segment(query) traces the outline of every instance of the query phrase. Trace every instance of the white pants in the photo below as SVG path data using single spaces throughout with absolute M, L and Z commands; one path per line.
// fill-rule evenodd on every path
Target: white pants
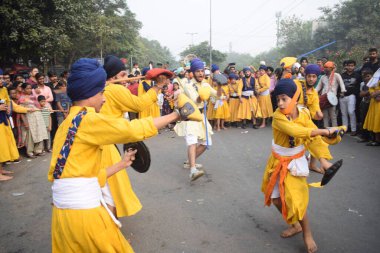
M 329 122 L 331 119 L 332 127 L 336 127 L 337 125 L 337 119 L 336 110 L 336 106 L 333 106 L 327 109 L 323 110 L 323 120 L 324 126 L 325 128 L 330 127 Z
M 186 135 L 185 138 L 187 146 L 192 146 L 190 145 L 198 144 L 198 143 L 205 146 L 207 145 L 206 141 L 204 141 L 198 142 L 200 141 L 197 136 L 193 135 L 189 134 L 191 135 Z M 208 145 L 210 146 L 212 145 L 212 141 L 211 136 L 208 136 Z
M 355 113 L 356 99 L 355 95 L 351 94 L 353 95 L 346 96 L 342 98 L 340 98 L 340 108 L 342 115 L 342 124 L 346 126 L 348 126 L 348 115 L 350 121 L 351 131 L 355 132 L 356 130 L 356 115 Z

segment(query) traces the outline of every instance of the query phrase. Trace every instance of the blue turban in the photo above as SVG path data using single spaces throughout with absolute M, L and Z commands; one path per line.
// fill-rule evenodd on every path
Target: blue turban
M 103 90 L 105 86 L 106 78 L 106 73 L 104 69 L 98 61 L 94 59 L 86 58 L 81 58 L 72 65 L 68 79 L 67 93 L 72 101 L 77 101 L 86 99 L 94 96 Z
M 267 69 L 268 68 L 264 65 L 260 65 L 259 70 L 263 69 L 264 70 L 266 71 Z
M 123 62 L 117 57 L 112 55 L 108 55 L 107 57 L 106 55 L 104 62 L 104 66 L 103 66 L 107 74 L 107 79 L 108 79 L 115 76 L 120 72 L 124 70 L 126 70 L 126 68 Z
M 243 72 L 249 71 L 252 72 L 251 68 L 249 67 L 244 67 L 243 70 Z
M 146 74 L 150 69 L 149 67 L 144 67 L 142 70 L 142 75 L 145 76 Z
M 321 74 L 321 71 L 319 66 L 315 64 L 311 64 L 307 65 L 305 69 L 305 73 L 306 75 L 309 74 L 314 74 L 318 76 Z
M 198 58 L 194 58 L 191 62 L 190 68 L 191 72 L 194 72 L 198 70 L 204 70 L 205 66 L 203 62 L 199 59 Z
M 274 95 L 276 96 L 284 94 L 290 97 L 291 98 L 294 96 L 297 90 L 297 86 L 296 85 L 292 79 L 280 79 L 276 85 L 274 91 Z
M 3 75 L 3 71 L 0 67 L 0 75 Z
M 173 71 L 176 75 L 179 75 L 183 70 L 184 72 L 184 68 L 182 67 L 180 67 L 176 69 Z
M 239 76 L 234 73 L 230 73 L 228 76 L 229 79 L 233 79 L 238 80 L 239 78 Z
M 211 72 L 213 73 L 218 70 L 219 70 L 219 66 L 215 64 L 212 64 L 211 68 Z

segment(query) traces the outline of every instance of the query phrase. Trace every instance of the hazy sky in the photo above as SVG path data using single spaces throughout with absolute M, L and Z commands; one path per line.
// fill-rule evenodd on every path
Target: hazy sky
M 332 6 L 341 1 L 337 0 L 266 0 L 262 1 L 248 0 L 212 0 L 212 42 L 213 48 L 224 52 L 228 52 L 231 45 L 233 51 L 241 53 L 249 53 L 253 55 L 270 49 L 276 45 L 276 12 L 282 11 L 282 18 L 294 15 L 303 19 L 315 19 L 323 14 L 317 9 L 322 6 Z M 176 57 L 182 51 L 192 43 L 192 36 L 186 33 L 198 33 L 193 36 L 194 45 L 204 41 L 209 41 L 210 21 L 210 0 L 127 0 L 127 4 L 138 20 L 142 22 L 143 26 L 141 30 L 141 35 L 149 39 L 153 39 L 157 40 L 164 46 L 168 47 Z

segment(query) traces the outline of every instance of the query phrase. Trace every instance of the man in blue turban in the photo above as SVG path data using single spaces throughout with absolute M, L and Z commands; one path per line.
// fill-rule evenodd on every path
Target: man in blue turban
M 184 167 L 190 169 L 190 180 L 193 181 L 204 175 L 201 164 L 196 164 L 196 159 L 205 151 L 207 146 L 211 146 L 212 144 L 211 136 L 212 132 L 212 128 L 207 119 L 205 117 L 204 122 L 187 121 L 183 121 L 175 126 L 174 130 L 175 130 L 178 136 L 184 136 L 186 141 L 187 147 L 188 160 L 184 162 Z M 195 57 L 190 64 L 190 69 L 194 75 L 190 82 L 182 83 L 183 85 L 184 94 L 194 102 L 201 111 L 203 113 L 206 101 L 202 101 L 197 90 L 206 88 L 209 89 L 212 95 L 216 96 L 216 92 L 205 79 L 205 67 L 203 61 Z

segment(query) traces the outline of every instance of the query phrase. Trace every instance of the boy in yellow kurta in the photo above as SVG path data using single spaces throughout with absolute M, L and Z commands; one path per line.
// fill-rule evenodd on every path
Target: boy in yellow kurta
M 300 98 L 298 102 L 299 104 L 303 105 L 309 109 L 311 116 L 313 120 L 319 120 L 323 119 L 323 114 L 320 108 L 319 101 L 319 96 L 317 92 L 314 87 L 316 83 L 321 72 L 319 66 L 315 64 L 308 64 L 305 69 L 305 80 L 301 80 L 295 79 L 294 81 L 301 91 Z M 314 171 L 318 173 L 323 173 L 324 169 L 318 167 L 316 163 L 318 158 L 317 158 L 312 154 L 310 158 L 309 168 Z M 328 145 L 322 141 L 315 146 L 318 154 L 322 152 L 326 154 L 329 153 Z M 324 158 L 329 159 L 330 155 Z
M 260 106 L 262 119 L 262 123 L 259 128 L 264 128 L 266 123 L 266 119 L 272 117 L 273 115 L 273 109 L 269 91 L 270 85 L 270 77 L 267 75 L 266 70 L 267 72 L 267 67 L 263 65 L 262 64 L 259 68 L 259 75 L 258 82 L 259 86 L 258 93 L 259 93 L 258 100 Z
M 240 103 L 239 97 L 241 97 L 242 91 L 242 87 L 243 85 L 241 80 L 237 80 L 239 79 L 238 75 L 231 73 L 229 76 L 229 94 L 230 92 L 229 101 L 229 105 L 231 117 L 230 116 L 230 121 L 232 124 L 236 124 L 242 120 L 238 117 L 238 115 Z
M 112 83 L 113 80 L 117 80 L 126 77 L 126 70 L 125 66 L 119 58 L 110 55 L 105 58 L 104 68 L 107 74 L 107 83 L 104 92 L 104 94 L 106 101 L 102 107 L 100 113 L 117 118 L 123 118 L 123 114 L 126 112 L 140 112 L 157 102 L 157 94 L 162 87 L 154 86 L 147 92 L 141 96 L 135 96 L 125 87 L 121 84 L 116 84 Z M 107 184 L 102 190 L 106 201 L 110 208 L 118 217 L 129 216 L 137 213 L 143 207 L 133 190 L 126 170 L 122 170 L 111 177 L 107 179 L 108 186 Z M 102 152 L 101 167 L 106 168 L 120 161 L 121 157 L 120 153 L 115 145 L 106 145 L 102 147 Z
M 176 111 L 163 117 L 154 119 L 150 117 L 139 120 L 130 121 L 120 118 L 111 117 L 98 113 L 104 101 L 103 92 L 107 75 L 96 59 L 83 59 L 79 60 L 72 65 L 71 73 L 68 79 L 68 94 L 73 102 L 69 115 L 60 126 L 56 134 L 48 177 L 49 181 L 53 182 L 52 191 L 53 202 L 52 225 L 51 231 L 52 237 L 52 252 L 74 253 L 81 252 L 133 252 L 132 248 L 122 234 L 119 228 L 121 224 L 107 207 L 101 193 L 101 187 L 105 185 L 107 178 L 131 165 L 135 157 L 136 151 L 129 150 L 121 161 L 107 168 L 100 168 L 102 146 L 117 143 L 123 143 L 139 141 L 148 138 L 157 134 L 158 129 L 180 118 L 180 113 Z
M 316 136 L 329 136 L 339 128 L 323 129 L 318 129 L 312 122 L 309 111 L 305 108 L 297 107 L 296 104 L 301 91 L 291 79 L 281 79 L 276 86 L 274 93 L 277 99 L 278 107 L 274 114 L 272 126 L 273 130 L 272 153 L 269 158 L 267 164 L 263 177 L 262 190 L 265 196 L 265 205 L 269 206 L 272 202 L 282 214 L 283 219 L 289 224 L 298 224 L 298 226 L 292 226 L 284 232 L 294 235 L 302 231 L 307 252 L 311 253 L 317 251 L 317 247 L 312 235 L 306 212 L 308 204 L 308 186 L 306 178 L 309 172 L 307 162 L 304 155 L 305 151 L 305 145 Z
M 242 87 L 241 96 L 239 97 L 240 103 L 238 113 L 238 118 L 243 121 L 242 126 L 243 129 L 246 128 L 246 124 L 247 120 L 252 120 L 253 128 L 257 130 L 256 122 L 256 118 L 261 118 L 261 109 L 255 94 L 256 80 L 252 75 L 250 67 L 245 67 L 243 70 L 245 77 L 242 78 Z
M 7 114 L 10 114 L 11 109 L 18 113 L 25 113 L 34 111 L 33 109 L 29 109 L 18 105 L 14 103 L 9 98 L 7 89 L 3 85 L 2 73 L 0 76 L 0 134 L 1 138 L 0 147 L 0 181 L 4 181 L 9 180 L 13 178 L 12 176 L 7 176 L 7 174 L 12 174 L 12 171 L 4 170 L 2 163 L 9 161 L 14 161 L 19 159 L 19 154 L 11 127 L 9 119 Z

